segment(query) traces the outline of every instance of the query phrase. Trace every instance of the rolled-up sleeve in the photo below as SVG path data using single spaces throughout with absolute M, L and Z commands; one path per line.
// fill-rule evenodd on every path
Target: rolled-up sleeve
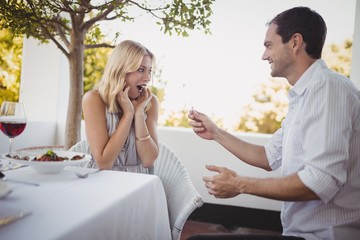
M 282 133 L 282 129 L 280 128 L 275 132 L 271 138 L 271 140 L 265 146 L 265 152 L 270 166 L 272 170 L 276 170 L 277 169 L 281 166 L 282 152 L 282 137 L 283 137 Z

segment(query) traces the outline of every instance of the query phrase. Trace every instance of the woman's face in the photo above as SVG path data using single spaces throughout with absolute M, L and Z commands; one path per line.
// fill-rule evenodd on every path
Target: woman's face
M 141 64 L 137 70 L 133 72 L 127 74 L 125 79 L 126 83 L 126 87 L 130 86 L 129 94 L 129 98 L 133 100 L 134 99 L 138 98 L 146 87 L 151 78 L 152 64 L 152 59 L 147 55 L 145 55 L 142 60 Z

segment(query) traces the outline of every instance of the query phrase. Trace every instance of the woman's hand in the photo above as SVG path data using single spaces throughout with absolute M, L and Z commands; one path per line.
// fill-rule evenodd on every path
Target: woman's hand
M 130 91 L 130 86 L 128 86 L 123 90 L 125 91 L 120 91 L 117 95 L 117 101 L 123 111 L 124 115 L 128 114 L 132 116 L 133 116 L 135 111 L 134 108 L 134 107 L 128 95 L 129 89 Z
M 139 97 L 131 101 L 133 106 L 134 106 L 135 112 L 135 114 L 143 114 L 146 107 L 149 103 L 151 101 L 152 95 L 150 89 L 146 88 L 145 88 L 143 92 L 141 93 Z
M 192 120 L 188 124 L 192 127 L 194 132 L 199 136 L 204 139 L 210 140 L 214 140 L 219 132 L 219 128 L 217 126 L 209 117 L 204 114 L 194 110 L 190 110 L 188 117 L 188 118 Z

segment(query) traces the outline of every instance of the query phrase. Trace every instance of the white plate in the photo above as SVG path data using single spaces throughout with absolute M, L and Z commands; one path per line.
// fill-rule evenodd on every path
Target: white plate
M 72 166 L 85 167 L 90 160 L 91 156 L 87 154 L 77 152 L 63 151 L 53 151 L 60 157 L 67 157 L 70 159 L 76 155 L 81 155 L 79 156 L 85 155 L 84 158 L 77 160 L 52 161 L 30 161 L 33 159 L 40 154 L 45 154 L 47 151 L 41 151 L 41 153 L 37 150 L 33 152 L 27 150 L 25 154 L 21 152 L 13 154 L 20 157 L 24 156 L 28 156 L 30 160 L 21 160 L 10 158 L 6 156 L 8 154 L 3 154 L 2 157 L 5 160 L 12 163 L 22 164 L 31 166 L 36 172 L 43 174 L 55 174 L 60 172 L 67 166 Z

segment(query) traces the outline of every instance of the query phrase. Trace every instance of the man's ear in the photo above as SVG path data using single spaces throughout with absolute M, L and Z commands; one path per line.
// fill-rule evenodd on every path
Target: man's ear
M 300 33 L 297 33 L 293 34 L 293 35 L 291 39 L 292 43 L 292 46 L 293 50 L 297 51 L 302 48 L 302 46 L 304 42 L 303 43 L 303 38 L 301 34 Z

